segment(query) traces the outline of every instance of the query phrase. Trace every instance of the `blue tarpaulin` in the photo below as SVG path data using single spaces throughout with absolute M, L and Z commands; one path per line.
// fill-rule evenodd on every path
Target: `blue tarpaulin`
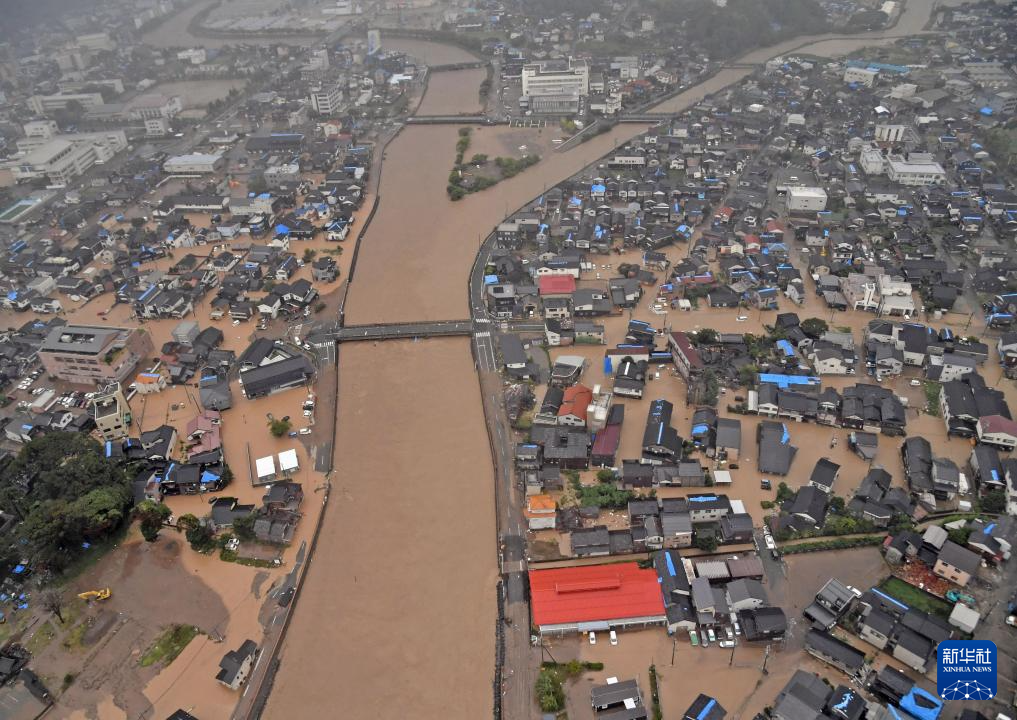
M 605 374 L 609 375 L 613 373 L 613 368 L 612 361 L 610 357 L 605 357 L 604 360 L 603 369 Z
M 484 284 L 486 285 L 497 284 L 499 280 L 497 275 L 486 275 L 484 278 Z

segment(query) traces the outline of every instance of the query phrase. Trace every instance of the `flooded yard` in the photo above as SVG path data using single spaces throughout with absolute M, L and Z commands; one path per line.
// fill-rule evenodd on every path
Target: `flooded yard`
M 203 109 L 211 102 L 223 99 L 232 90 L 241 91 L 246 84 L 245 80 L 235 79 L 237 80 L 204 80 L 182 81 L 159 84 L 150 89 L 148 93 L 159 93 L 169 97 L 179 94 L 184 110 Z

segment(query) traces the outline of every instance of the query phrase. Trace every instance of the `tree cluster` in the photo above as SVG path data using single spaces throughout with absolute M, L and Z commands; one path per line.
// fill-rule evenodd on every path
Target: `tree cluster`
M 133 498 L 130 479 L 123 467 L 103 455 L 99 443 L 84 434 L 56 432 L 32 440 L 0 474 L 0 504 L 17 515 L 23 522 L 16 532 L 27 544 L 33 562 L 55 571 L 61 571 L 82 552 L 84 545 L 103 541 L 119 529 L 129 517 Z

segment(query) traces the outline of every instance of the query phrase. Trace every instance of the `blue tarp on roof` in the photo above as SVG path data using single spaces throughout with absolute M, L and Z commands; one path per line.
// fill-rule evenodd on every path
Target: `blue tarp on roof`
M 943 704 L 940 699 L 915 685 L 908 694 L 901 699 L 900 708 L 917 720 L 937 720 L 943 708 Z
M 813 376 L 792 376 L 779 374 L 765 373 L 759 374 L 759 382 L 774 384 L 781 388 L 786 388 L 793 385 L 803 385 L 816 386 L 821 384 L 820 378 Z
M 709 425 L 705 424 L 698 424 L 693 426 L 691 431 L 693 435 L 704 434 L 709 431 Z
M 782 423 L 782 432 L 781 445 L 787 445 L 790 441 L 791 437 L 789 432 L 787 428 L 787 425 Z
M 498 284 L 498 275 L 484 275 L 484 285 Z
M 676 570 L 670 553 L 665 552 L 665 555 L 664 555 L 668 571 L 671 577 L 676 577 Z
M 19 564 L 12 570 L 12 574 L 21 574 L 27 571 L 27 567 L 21 564 Z
M 602 193 L 606 192 L 606 186 L 602 184 L 594 184 L 591 188 L 591 192 L 596 193 Z
M 609 375 L 613 373 L 612 359 L 609 357 L 605 357 L 603 367 L 604 373 Z
M 286 235 L 290 233 L 290 228 L 283 224 L 278 224 L 275 228 L 276 234 L 281 235 Z
M 786 357 L 795 357 L 795 352 L 793 347 L 789 341 L 785 339 L 781 339 L 776 342 L 776 346 L 783 351 Z
M 710 700 L 697 716 L 697 720 L 704 720 L 709 714 L 717 704 L 716 700 L 711 698 Z
M 690 502 L 712 502 L 718 500 L 717 496 L 713 495 L 708 495 L 704 496 L 691 496 L 686 499 Z
M 220 478 L 218 475 L 207 470 L 204 470 L 200 478 L 200 484 L 212 484 L 218 482 Z

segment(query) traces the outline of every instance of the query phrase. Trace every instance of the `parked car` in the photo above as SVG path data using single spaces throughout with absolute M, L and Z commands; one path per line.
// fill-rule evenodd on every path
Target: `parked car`
M 589 634 L 589 644 L 591 645 L 595 645 L 596 643 L 596 635 L 594 631 L 590 631 Z
M 611 645 L 618 645 L 618 640 L 617 635 L 615 630 L 611 630 L 609 634 L 610 642 Z

